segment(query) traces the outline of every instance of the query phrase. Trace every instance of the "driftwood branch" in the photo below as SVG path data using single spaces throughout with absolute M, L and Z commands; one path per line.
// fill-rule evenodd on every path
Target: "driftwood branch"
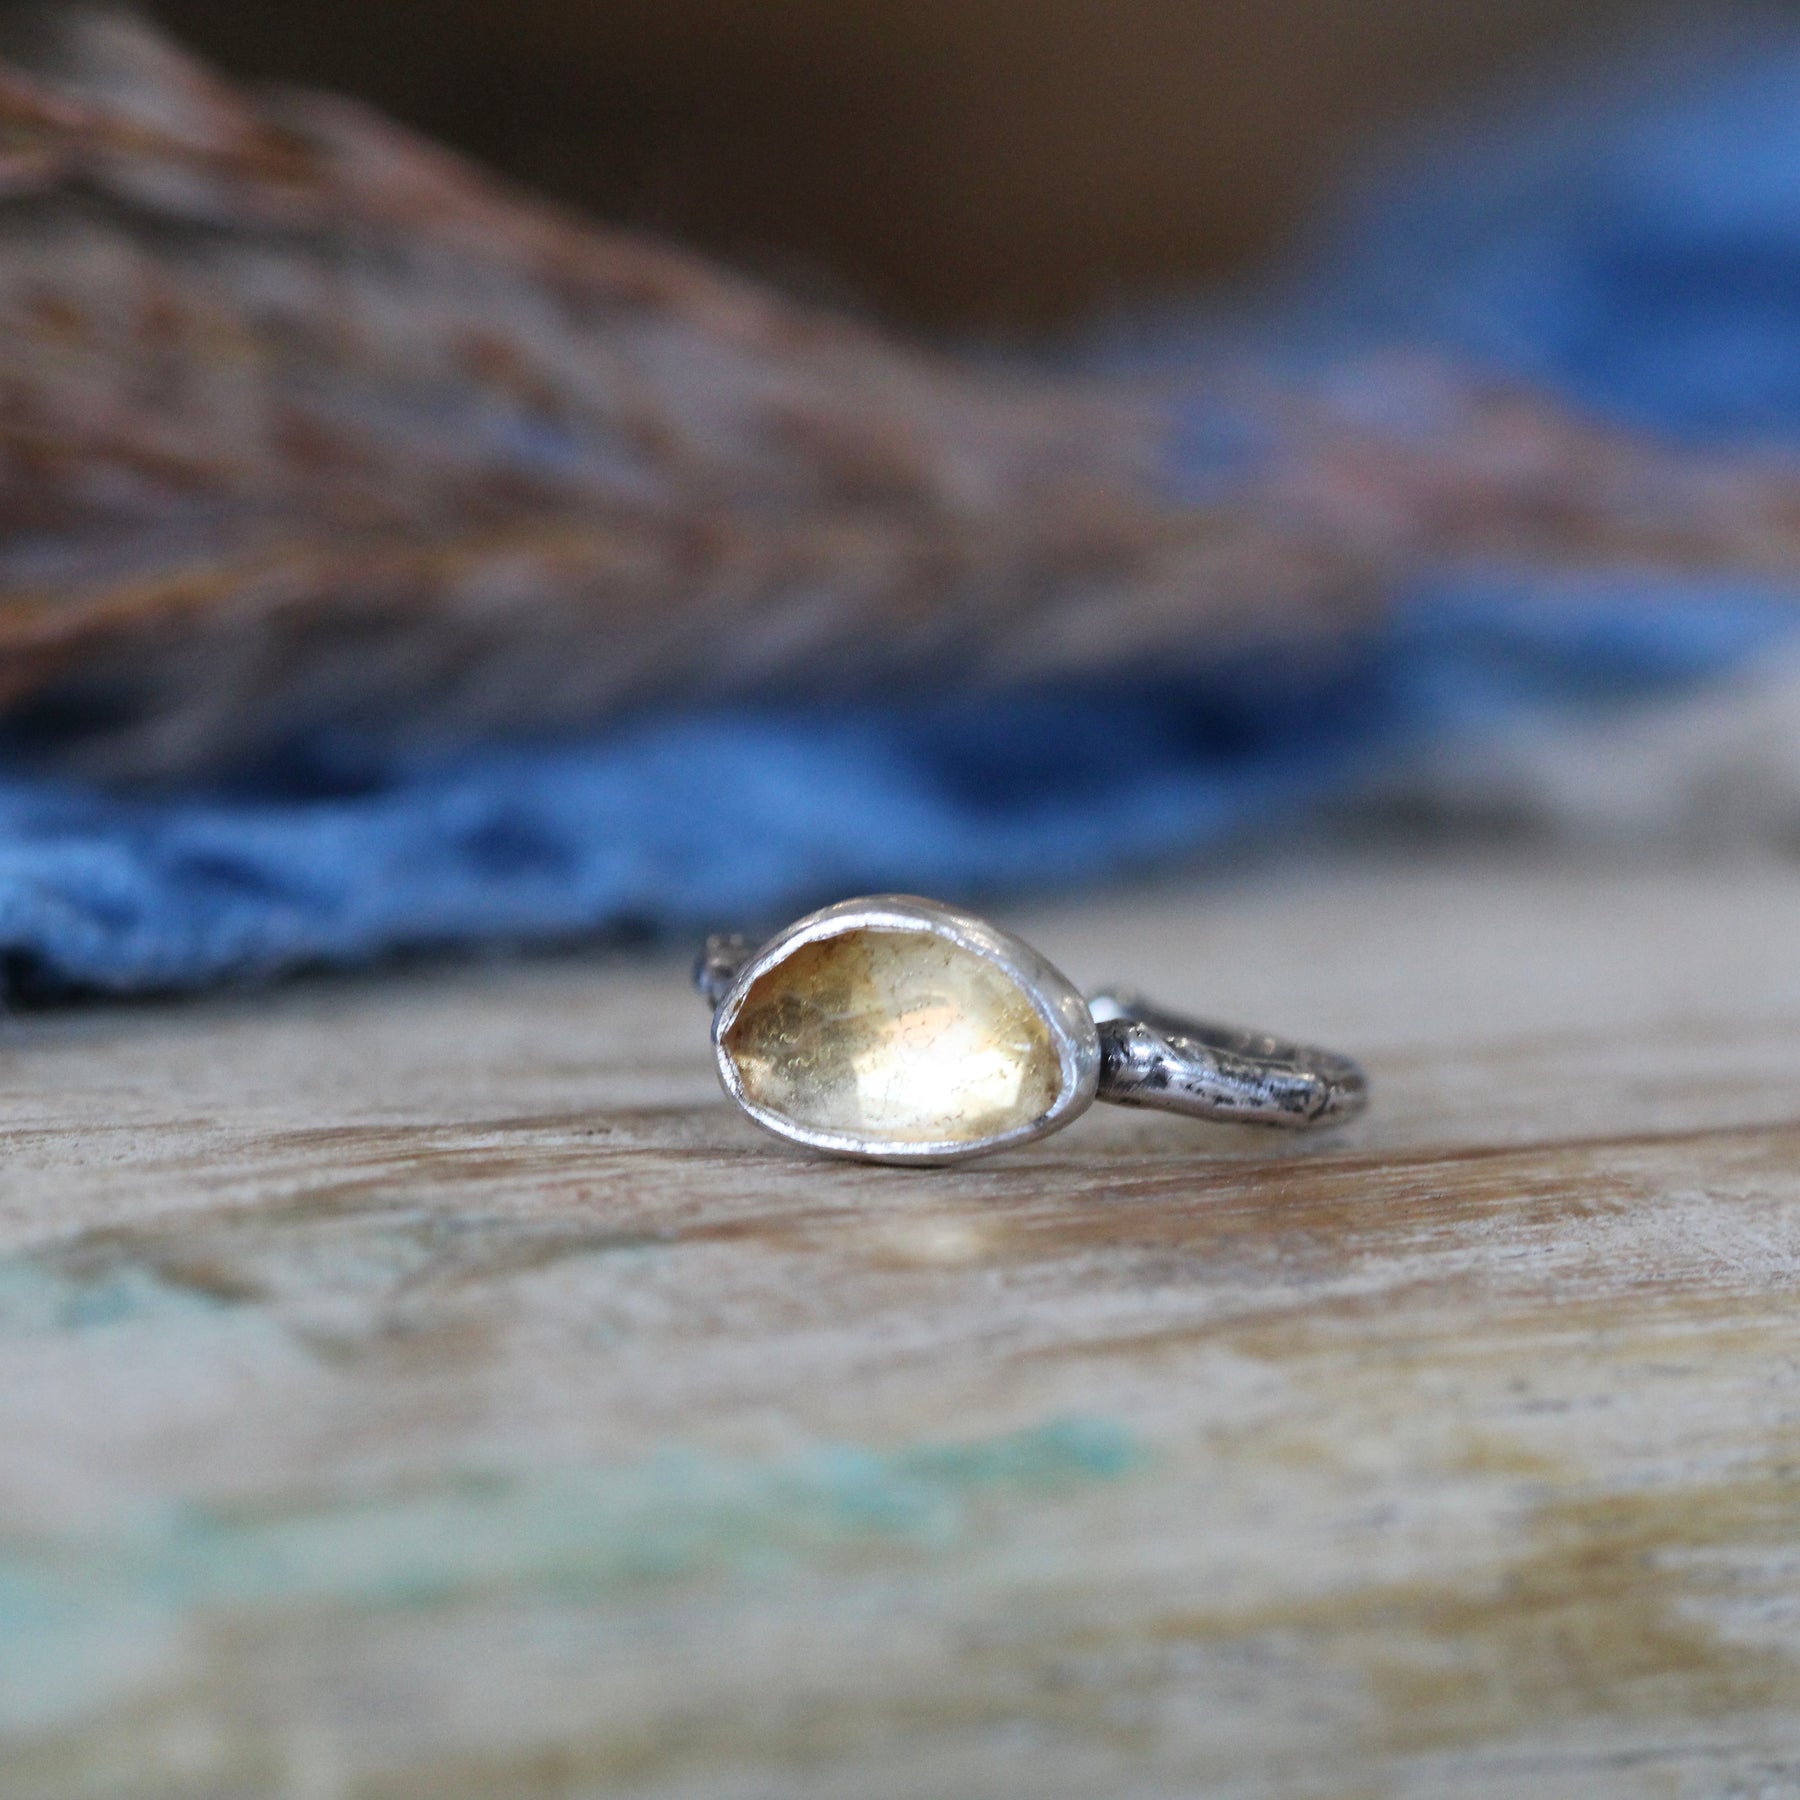
M 354 106 L 312 94 L 237 92 L 128 17 L 80 12 L 38 26 L 0 69 L 0 724 L 68 765 L 120 776 L 186 771 L 344 726 L 380 743 L 589 726 L 651 703 L 1001 682 L 1127 666 L 1199 664 L 1245 644 L 1335 634 L 1366 615 L 1409 569 L 1461 554 L 1790 570 L 1800 563 L 1800 478 L 1791 470 L 1700 464 L 1570 419 L 1550 405 L 1420 362 L 1391 378 L 1433 383 L 1432 427 L 1400 430 L 1222 368 L 1209 377 L 1204 403 L 1246 409 L 1267 439 L 1260 467 L 1218 504 L 1183 504 L 1164 479 L 1173 412 L 1168 396 L 965 368 L 719 273 L 700 261 L 537 204 Z

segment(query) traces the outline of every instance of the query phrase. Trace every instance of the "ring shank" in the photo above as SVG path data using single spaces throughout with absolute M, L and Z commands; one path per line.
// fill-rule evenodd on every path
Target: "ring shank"
M 1324 1050 L 1164 1011 L 1132 993 L 1106 990 L 1089 998 L 1101 1039 L 1102 1067 L 1098 1098 L 1115 1104 L 1169 1111 L 1188 1116 L 1293 1129 L 1306 1129 L 1345 1121 L 1363 1110 L 1367 1097 L 1366 1076 L 1353 1060 Z

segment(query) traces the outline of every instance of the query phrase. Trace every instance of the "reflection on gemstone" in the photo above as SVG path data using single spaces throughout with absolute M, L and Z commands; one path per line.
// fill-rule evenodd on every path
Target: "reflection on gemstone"
M 1011 975 L 984 958 L 929 931 L 858 929 L 803 945 L 756 979 L 722 1042 L 750 1101 L 804 1128 L 850 1134 L 895 1145 L 970 1144 L 1028 1125 L 1052 1108 L 1061 1087 L 1058 1051 L 1046 1022 Z

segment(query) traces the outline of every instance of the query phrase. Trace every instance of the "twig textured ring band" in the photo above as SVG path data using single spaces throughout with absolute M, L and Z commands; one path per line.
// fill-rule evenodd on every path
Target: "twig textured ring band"
M 918 896 L 884 895 L 846 901 L 802 918 L 758 949 L 740 937 L 712 937 L 696 966 L 696 985 L 714 1008 L 713 1045 L 725 1091 L 753 1120 L 785 1139 L 834 1154 L 878 1162 L 943 1164 L 1027 1142 L 1062 1128 L 1097 1099 L 1234 1122 L 1307 1129 L 1348 1119 L 1364 1107 L 1367 1083 L 1354 1061 L 1320 1050 L 1164 1012 L 1127 993 L 1101 992 L 1089 1000 L 1026 942 L 974 915 Z

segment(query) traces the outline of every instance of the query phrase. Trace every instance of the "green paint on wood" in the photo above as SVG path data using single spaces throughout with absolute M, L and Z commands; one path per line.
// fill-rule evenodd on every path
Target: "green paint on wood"
M 1146 1459 L 1130 1433 L 1103 1421 L 1064 1419 L 992 1439 L 881 1450 L 831 1445 L 783 1462 L 732 1461 L 693 1450 L 673 1450 L 637 1465 L 514 1475 L 469 1474 L 380 1494 L 332 1497 L 304 1506 L 168 1508 L 104 1536 L 0 1542 L 0 1729 L 26 1726 L 79 1712 L 153 1669 L 188 1622 L 289 1608 L 414 1609 L 528 1592 L 590 1606 L 643 1585 L 709 1579 L 751 1579 L 834 1558 L 953 1549 L 981 1530 L 985 1521 L 1129 1474 Z

